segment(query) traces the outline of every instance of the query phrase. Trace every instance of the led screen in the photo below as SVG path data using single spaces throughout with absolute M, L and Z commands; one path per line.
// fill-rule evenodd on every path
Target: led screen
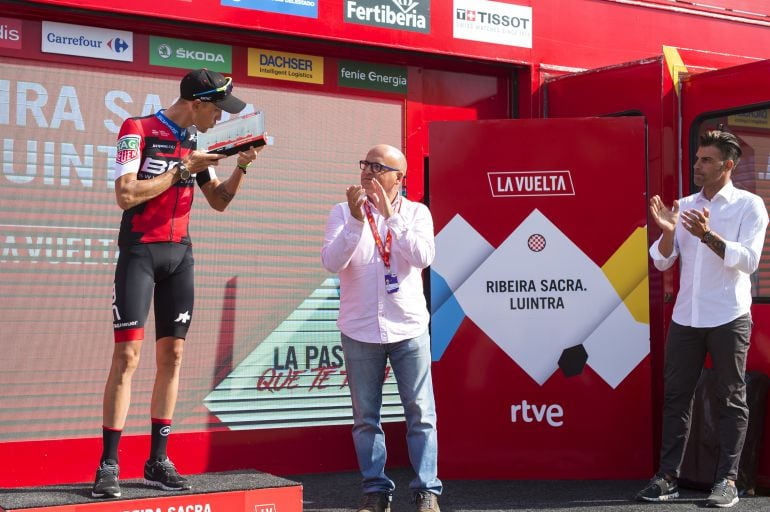
M 332 205 L 343 200 L 346 186 L 358 182 L 358 162 L 372 145 L 384 142 L 399 146 L 402 139 L 403 102 L 236 84 L 237 95 L 249 103 L 244 113 L 263 110 L 268 133 L 275 139 L 252 166 L 236 199 L 224 214 L 211 210 L 198 189 L 190 227 L 197 267 L 195 314 L 185 347 L 180 394 L 174 420 L 176 430 L 239 429 L 350 423 L 350 405 L 335 322 L 338 304 L 338 282 L 321 267 L 319 256 L 325 222 Z M 176 100 L 180 76 L 151 76 L 48 63 L 31 65 L 16 59 L 0 58 L 0 138 L 2 146 L 2 169 L 0 176 L 0 327 L 4 359 L 0 369 L 0 440 L 63 438 L 97 435 L 101 425 L 101 399 L 113 346 L 111 300 L 117 233 L 121 212 L 115 201 L 112 169 L 117 131 L 125 117 L 150 114 Z M 135 375 L 127 431 L 145 432 L 154 370 L 154 325 L 151 313 L 139 369 Z M 392 376 L 388 379 L 385 418 L 395 420 L 400 413 Z M 233 156 L 217 167 L 219 176 L 228 177 L 236 162 Z

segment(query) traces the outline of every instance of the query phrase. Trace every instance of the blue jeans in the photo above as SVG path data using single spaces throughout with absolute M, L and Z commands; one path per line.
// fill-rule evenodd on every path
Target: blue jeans
M 431 375 L 430 337 L 427 331 L 418 337 L 388 344 L 359 342 L 341 333 L 341 338 L 353 407 L 354 423 L 352 434 L 359 465 L 363 478 L 363 493 L 380 492 L 393 493 L 395 483 L 385 475 L 386 450 L 384 433 L 381 424 L 382 389 L 388 360 L 395 376 L 407 424 L 407 445 L 411 464 L 416 474 L 409 487 L 413 492 L 426 490 L 438 495 L 442 493 L 442 483 L 437 477 L 437 445 L 436 416 Z

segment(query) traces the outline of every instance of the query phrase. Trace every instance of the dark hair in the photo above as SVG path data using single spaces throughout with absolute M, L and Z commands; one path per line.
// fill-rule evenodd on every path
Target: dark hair
M 729 132 L 720 130 L 712 130 L 706 132 L 699 137 L 699 147 L 709 146 L 713 146 L 719 149 L 724 160 L 733 160 L 735 168 L 738 165 L 742 152 L 739 141 L 735 135 Z

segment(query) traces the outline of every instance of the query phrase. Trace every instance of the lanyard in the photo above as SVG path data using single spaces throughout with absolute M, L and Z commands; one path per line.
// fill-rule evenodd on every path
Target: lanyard
M 366 201 L 364 205 L 366 216 L 376 245 L 385 266 L 389 271 L 390 267 L 390 257 L 392 241 L 392 232 L 388 229 L 385 242 L 383 243 L 378 230 L 368 201 Z M 402 203 L 399 195 L 398 199 L 398 203 L 396 206 L 396 212 L 399 212 Z
M 172 121 L 165 115 L 163 110 L 159 110 L 155 115 L 161 122 L 169 128 L 177 140 L 182 141 L 186 138 L 187 134 L 187 130 L 182 128 Z

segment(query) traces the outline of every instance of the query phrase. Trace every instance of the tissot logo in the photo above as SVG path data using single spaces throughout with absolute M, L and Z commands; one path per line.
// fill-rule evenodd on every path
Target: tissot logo
M 456 9 L 456 19 L 495 26 L 518 28 L 527 30 L 531 21 L 529 18 L 512 16 L 473 10 L 460 9 Z
M 419 32 L 430 33 L 430 0 L 344 0 L 344 14 L 346 22 Z
M 532 11 L 531 7 L 484 0 L 453 0 L 453 34 L 455 38 L 528 48 L 532 48 Z
M 575 193 L 570 171 L 566 170 L 556 171 L 516 172 L 487 172 L 491 192 L 493 197 L 515 197 L 538 196 L 564 196 L 575 195 Z

